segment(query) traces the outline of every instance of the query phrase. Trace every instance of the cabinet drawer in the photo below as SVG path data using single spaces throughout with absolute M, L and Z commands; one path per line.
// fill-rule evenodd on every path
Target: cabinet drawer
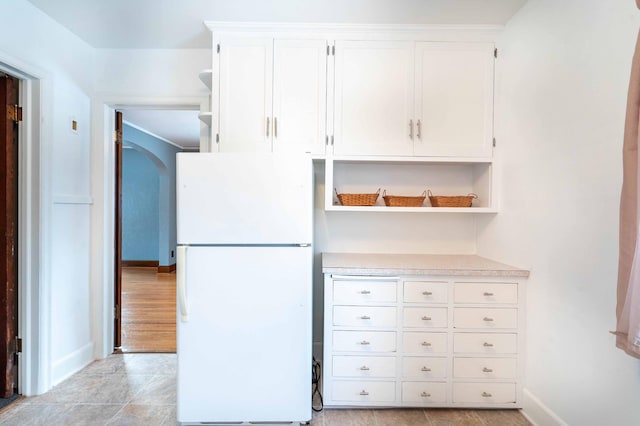
M 332 389 L 333 391 L 333 399 L 337 401 L 370 402 L 391 402 L 395 400 L 395 382 L 375 381 L 334 381 Z
M 333 377 L 396 377 L 396 357 L 354 356 L 333 356 Z
M 410 332 L 405 332 L 403 336 L 403 351 L 406 353 L 431 354 L 439 354 L 447 352 L 447 333 L 432 333 Z
M 446 282 L 408 281 L 404 283 L 404 289 L 403 300 L 407 303 L 446 303 L 448 299 L 448 283 Z
M 508 379 L 515 379 L 517 375 L 517 363 L 515 358 L 454 358 L 453 367 L 453 374 L 454 378 L 463 378 Z
M 338 326 L 351 326 L 374 327 L 396 327 L 396 307 L 381 307 L 359 306 L 334 306 L 333 311 L 333 325 Z
M 333 283 L 333 301 L 336 303 L 395 303 L 397 298 L 396 293 L 397 285 L 395 281 L 376 281 L 356 280 L 352 281 L 340 280 L 335 280 Z
M 447 377 L 447 358 L 427 357 L 404 357 L 402 361 L 403 377 L 407 378 L 427 380 L 425 379 L 443 378 Z
M 447 316 L 447 308 L 433 308 L 431 307 L 427 308 L 411 307 L 409 308 L 405 308 L 403 312 L 403 326 L 406 327 L 442 328 L 446 328 L 448 319 Z
M 513 333 L 455 333 L 453 339 L 454 353 L 469 353 L 506 354 L 513 354 L 517 353 L 517 335 Z
M 513 329 L 517 328 L 517 309 L 513 308 L 455 308 L 454 313 L 454 328 L 461 328 L 490 329 L 508 328 Z
M 464 283 L 456 282 L 454 285 L 454 299 L 455 303 L 479 303 L 502 304 L 517 304 L 518 298 L 518 285 L 515 283 L 484 283 L 478 282 L 470 283 L 466 282 Z
M 333 351 L 372 352 L 396 352 L 396 332 L 340 331 L 333 331 Z
M 446 383 L 430 382 L 402 382 L 402 401 L 405 402 L 428 403 L 442 403 L 446 402 Z
M 453 402 L 458 403 L 485 403 L 489 404 L 494 403 L 516 403 L 516 387 L 515 383 L 464 383 L 460 382 L 453 384 Z

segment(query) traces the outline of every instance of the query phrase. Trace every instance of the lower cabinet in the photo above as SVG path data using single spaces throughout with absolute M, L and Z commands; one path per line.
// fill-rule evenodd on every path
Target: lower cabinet
M 325 406 L 363 406 L 378 407 L 411 406 L 501 408 L 521 408 L 523 367 L 520 353 L 524 346 L 524 283 L 521 278 L 497 277 L 438 277 L 418 276 L 380 277 L 325 274 L 323 393 Z

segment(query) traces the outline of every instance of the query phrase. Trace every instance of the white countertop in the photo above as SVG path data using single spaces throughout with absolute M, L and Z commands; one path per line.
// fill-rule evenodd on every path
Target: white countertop
M 511 277 L 529 277 L 529 271 L 517 268 L 475 255 L 441 255 L 419 254 L 391 254 L 369 253 L 322 253 L 322 260 L 323 273 L 367 275 L 411 275 L 464 276 Z

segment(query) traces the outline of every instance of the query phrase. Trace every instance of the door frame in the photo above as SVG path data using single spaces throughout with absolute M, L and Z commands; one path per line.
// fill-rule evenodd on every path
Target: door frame
M 96 358 L 103 358 L 114 352 L 114 314 L 115 296 L 114 279 L 115 249 L 114 244 L 115 222 L 115 145 L 113 141 L 115 125 L 115 110 L 138 109 L 184 109 L 209 111 L 209 97 L 139 97 L 117 96 L 95 96 L 92 101 L 92 140 L 98 141 L 103 140 L 102 144 L 96 143 L 92 144 L 92 194 L 94 194 L 94 208 L 92 212 L 91 274 L 92 292 L 92 334 L 94 338 L 94 354 Z M 210 136 L 210 132 L 202 123 L 201 128 L 201 146 Z
M 50 389 L 52 381 L 51 350 L 51 311 L 50 258 L 51 176 L 51 147 L 43 141 L 52 140 L 52 129 L 48 118 L 53 116 L 51 100 L 52 74 L 0 51 L 0 70 L 19 79 L 19 101 L 23 108 L 23 120 L 19 126 L 18 193 L 18 239 L 20 243 L 18 254 L 19 261 L 18 268 L 18 336 L 23 339 L 22 353 L 18 354 L 18 393 L 26 396 L 40 394 Z

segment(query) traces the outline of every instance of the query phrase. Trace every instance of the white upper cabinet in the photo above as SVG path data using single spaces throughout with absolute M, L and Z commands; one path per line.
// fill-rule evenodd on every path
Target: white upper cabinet
M 323 40 L 274 40 L 273 104 L 273 151 L 306 152 L 313 154 L 323 154 L 325 150 L 327 98 L 327 42 Z
M 394 156 L 412 155 L 414 134 L 411 125 L 414 99 L 413 68 L 413 43 L 404 41 L 335 41 L 335 90 L 334 155 L 371 155 Z
M 273 44 L 271 39 L 242 37 L 226 37 L 220 40 L 219 65 L 219 107 L 218 152 L 237 151 L 271 151 L 271 123 L 266 123 L 272 117 L 272 94 Z
M 218 151 L 263 151 L 324 153 L 326 134 L 327 41 L 323 40 L 276 40 L 266 37 L 222 37 L 220 41 L 219 64 L 220 69 Z
M 445 156 L 490 157 L 492 148 L 493 126 L 494 49 L 492 43 L 430 42 L 418 42 L 415 51 L 416 65 L 415 82 L 416 86 L 415 111 L 414 115 L 417 126 L 414 147 L 414 155 L 425 156 Z

